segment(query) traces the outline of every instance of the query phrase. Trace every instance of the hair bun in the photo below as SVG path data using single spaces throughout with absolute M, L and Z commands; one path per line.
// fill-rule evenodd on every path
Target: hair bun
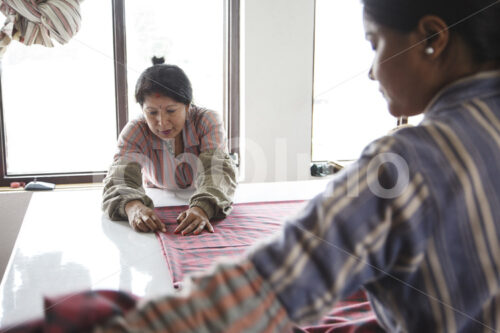
M 152 61 L 153 65 L 157 65 L 164 64 L 165 62 L 165 61 L 164 57 L 159 57 L 153 56 Z

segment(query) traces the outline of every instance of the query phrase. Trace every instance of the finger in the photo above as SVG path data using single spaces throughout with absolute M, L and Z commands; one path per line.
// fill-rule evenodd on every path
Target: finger
M 149 228 L 144 223 L 141 219 L 136 219 L 135 221 L 135 225 L 138 230 L 142 232 L 148 232 L 149 230 Z
M 181 234 L 184 236 L 190 233 L 196 229 L 199 223 L 199 221 L 197 220 L 195 220 L 185 228 L 183 230 Z
M 206 224 L 205 228 L 209 231 L 209 232 L 214 233 L 214 229 L 210 222 L 207 221 Z
M 141 217 L 141 224 L 143 224 L 147 226 L 150 231 L 155 231 L 157 230 L 157 226 L 155 222 L 152 220 L 150 216 L 144 215 L 142 216 Z
M 136 221 L 134 220 L 133 220 L 129 222 L 129 224 L 132 228 L 135 231 L 139 232 L 141 231 L 137 225 Z
M 161 230 L 162 232 L 166 232 L 166 228 L 164 224 L 157 215 L 153 213 L 153 216 L 152 214 L 151 218 L 154 222 L 157 227 L 156 231 L 157 230 Z
M 206 222 L 204 221 L 202 221 L 196 228 L 193 232 L 193 234 L 197 235 L 201 233 L 204 229 L 206 226 Z
M 182 220 L 180 222 L 176 229 L 175 228 L 174 233 L 177 233 L 185 229 L 189 224 L 190 226 L 191 222 L 196 218 L 192 215 L 190 214 L 186 214 L 188 215 Z
M 129 224 L 133 230 L 137 231 L 141 231 L 138 226 L 137 222 L 137 217 L 131 216 L 133 217 L 129 217 Z
M 176 220 L 177 220 L 177 222 L 181 221 L 181 220 L 185 219 L 186 215 L 187 215 L 187 211 L 182 211 L 184 212 L 181 212 L 178 216 Z

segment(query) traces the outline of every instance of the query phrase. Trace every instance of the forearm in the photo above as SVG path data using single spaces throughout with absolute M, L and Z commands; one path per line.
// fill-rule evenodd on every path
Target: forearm
M 142 184 L 142 176 L 140 166 L 138 163 L 131 162 L 131 163 L 122 160 L 118 160 L 112 165 L 104 181 L 102 209 L 106 212 L 109 217 L 114 220 L 121 220 L 126 219 L 127 215 L 125 209 L 125 205 L 132 201 L 139 201 L 148 207 L 153 208 L 153 202 L 146 194 Z
M 390 169 L 384 168 L 381 176 L 378 168 L 367 168 L 371 161 L 367 159 L 350 166 L 335 176 L 324 192 L 313 198 L 297 216 L 287 221 L 284 228 L 277 238 L 252 252 L 250 258 L 258 271 L 270 285 L 294 322 L 305 324 L 315 321 L 328 311 L 340 299 L 348 296 L 361 287 L 371 285 L 384 275 L 393 273 L 396 262 L 405 274 L 416 268 L 413 264 L 423 257 L 422 251 L 426 248 L 426 237 L 419 236 L 428 232 L 424 222 L 434 213 L 432 206 L 434 201 L 430 196 L 421 176 L 417 174 L 410 174 L 409 182 L 399 196 L 394 199 L 387 199 L 373 193 L 374 183 L 379 181 L 380 177 L 393 185 L 398 175 Z M 372 154 L 377 156 L 377 150 Z M 402 215 L 406 220 L 402 222 Z
M 283 308 L 266 282 L 257 272 L 251 262 L 247 260 L 240 264 L 219 265 L 212 274 L 194 278 L 190 287 L 182 295 L 173 295 L 145 302 L 135 310 L 130 312 L 124 317 L 116 317 L 98 330 L 98 332 L 148 332 L 153 330 L 173 332 L 253 332 L 257 331 L 270 332 L 283 332 L 290 328 L 291 324 Z
M 199 172 L 196 182 L 196 191 L 190 199 L 190 206 L 198 206 L 204 210 L 209 218 L 218 217 L 224 217 L 228 215 L 232 208 L 234 193 L 237 185 L 236 176 L 236 167 L 228 155 L 222 151 L 216 150 L 215 151 L 205 152 L 198 156 L 204 169 Z

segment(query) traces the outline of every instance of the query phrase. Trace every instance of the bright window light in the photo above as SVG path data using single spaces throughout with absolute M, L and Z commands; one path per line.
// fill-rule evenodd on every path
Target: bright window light
M 116 125 L 111 2 L 85 1 L 81 3 L 82 26 L 79 32 L 66 45 L 59 45 L 56 41 L 54 49 L 38 45 L 26 46 L 16 41 L 11 42 L 2 60 L 2 100 L 6 143 L 7 171 L 8 175 L 51 173 L 101 171 L 108 170 L 116 144 Z
M 165 63 L 177 65 L 185 71 L 193 86 L 194 103 L 223 114 L 224 100 L 224 1 L 218 0 L 166 0 L 162 1 L 150 0 L 126 1 L 126 7 L 127 69 L 129 93 L 129 118 L 134 118 L 141 113 L 140 107 L 135 101 L 134 94 L 136 81 L 142 71 L 152 65 L 151 58 L 155 56 L 165 58 Z
M 328 160 L 339 161 L 356 159 L 367 144 L 396 127 L 397 120 L 389 114 L 386 103 L 378 89 L 378 83 L 369 80 L 368 73 L 373 57 L 373 52 L 369 43 L 365 40 L 362 19 L 362 7 L 359 1 L 344 1 L 316 0 L 314 79 L 314 91 L 312 153 L 312 161 Z M 414 124 L 419 121 L 410 118 L 410 123 Z

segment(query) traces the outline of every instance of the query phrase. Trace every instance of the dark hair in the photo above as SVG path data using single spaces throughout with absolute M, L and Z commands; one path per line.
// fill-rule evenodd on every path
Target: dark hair
M 435 15 L 443 19 L 450 28 L 450 32 L 459 34 L 472 50 L 475 60 L 479 63 L 492 60 L 500 61 L 500 2 L 496 0 L 362 0 L 365 13 L 377 23 L 404 32 L 408 32 L 414 29 L 422 17 L 426 15 Z
M 153 57 L 152 60 L 153 65 L 145 70 L 140 76 L 136 83 L 135 96 L 137 102 L 142 106 L 147 95 L 157 93 L 171 98 L 178 102 L 188 105 L 192 102 L 192 86 L 187 76 L 182 69 L 175 65 L 164 64 L 164 58 Z

